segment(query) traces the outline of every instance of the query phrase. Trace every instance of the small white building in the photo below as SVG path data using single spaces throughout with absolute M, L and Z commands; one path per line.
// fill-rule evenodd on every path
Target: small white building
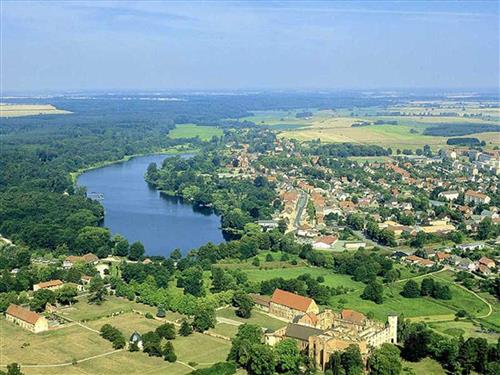
M 446 199 L 447 201 L 451 201 L 456 200 L 459 196 L 459 192 L 457 191 L 443 191 L 438 194 L 438 198 L 439 197 Z
M 313 243 L 313 248 L 322 250 L 326 250 L 331 249 L 333 245 L 337 242 L 338 238 L 336 236 L 330 235 L 328 236 L 323 236 L 316 239 Z

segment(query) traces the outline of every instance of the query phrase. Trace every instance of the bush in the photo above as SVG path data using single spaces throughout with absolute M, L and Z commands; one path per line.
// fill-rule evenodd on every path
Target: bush
M 209 368 L 201 369 L 196 370 L 190 373 L 190 375 L 232 375 L 236 373 L 236 364 L 232 362 L 220 362 L 215 364 Z
M 150 313 L 149 312 L 145 314 L 145 317 L 148 319 L 154 319 L 154 316 Z

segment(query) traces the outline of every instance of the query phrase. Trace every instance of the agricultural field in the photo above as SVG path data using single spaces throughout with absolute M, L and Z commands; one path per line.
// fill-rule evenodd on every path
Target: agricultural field
M 350 111 L 346 110 L 333 111 L 329 110 L 310 110 L 314 116 L 306 118 L 295 118 L 297 111 L 256 111 L 253 116 L 244 118 L 262 126 L 267 126 L 280 132 L 280 136 L 305 141 L 320 139 L 324 142 L 339 143 L 343 142 L 379 145 L 383 147 L 389 147 L 396 151 L 396 149 L 416 149 L 427 145 L 436 150 L 446 146 L 447 139 L 453 136 L 432 136 L 423 134 L 428 127 L 439 124 L 456 124 L 457 127 L 469 124 L 498 124 L 498 116 L 484 120 L 480 118 L 464 118 L 463 114 L 455 116 L 420 116 L 416 115 L 402 116 L 382 116 L 376 115 L 382 112 L 397 111 L 404 112 L 403 108 L 392 108 L 388 109 L 376 108 L 363 108 Z M 463 137 L 475 137 L 486 142 L 490 146 L 500 145 L 500 137 L 498 132 L 484 132 L 467 135 Z M 396 121 L 397 125 L 373 125 L 358 127 L 352 127 L 354 123 L 373 122 L 378 120 L 387 121 Z
M 0 103 L 0 117 L 11 117 L 32 116 L 37 115 L 60 114 L 70 114 L 71 112 L 63 110 L 58 109 L 52 105 L 48 104 L 10 104 Z
M 169 132 L 169 137 L 174 139 L 183 138 L 192 138 L 199 137 L 201 141 L 206 141 L 210 140 L 214 136 L 221 136 L 223 133 L 221 129 L 216 127 L 208 126 L 201 126 L 193 124 L 183 124 L 175 126 L 177 127 Z

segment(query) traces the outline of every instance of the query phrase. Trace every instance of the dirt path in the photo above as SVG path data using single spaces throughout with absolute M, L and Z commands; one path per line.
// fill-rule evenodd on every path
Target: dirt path
M 64 362 L 66 363 L 55 364 L 33 365 L 25 365 L 19 364 L 23 368 L 47 368 L 60 367 L 71 366 L 75 364 L 72 362 Z M 119 352 L 123 351 L 123 349 L 120 349 L 108 352 L 81 359 L 76 361 L 76 363 L 80 363 L 88 361 L 94 359 L 103 357 Z M 7 365 L 6 363 L 5 365 L 1 364 L 0 367 L 6 367 Z

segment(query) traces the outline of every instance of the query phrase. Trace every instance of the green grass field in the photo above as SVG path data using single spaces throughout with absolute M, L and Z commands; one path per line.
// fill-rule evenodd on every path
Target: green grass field
M 429 358 L 425 358 L 419 362 L 411 362 L 403 361 L 403 368 L 412 368 L 416 375 L 445 375 L 446 373 L 438 362 Z
M 403 297 L 400 294 L 405 282 L 384 287 L 384 300 L 383 304 L 378 305 L 373 302 L 361 299 L 362 290 L 344 295 L 335 296 L 331 298 L 330 303 L 333 307 L 340 308 L 344 307 L 353 309 L 364 313 L 373 312 L 376 318 L 384 321 L 389 313 L 393 313 L 404 314 L 405 317 L 417 317 L 421 320 L 434 316 L 439 316 L 438 320 L 443 320 L 443 316 L 452 318 L 457 310 L 462 309 L 475 316 L 486 314 L 488 310 L 486 304 L 473 295 L 451 283 L 452 299 L 448 301 L 438 300 L 426 297 L 412 299 Z M 444 280 L 433 277 L 439 282 Z M 339 303 L 344 299 L 345 303 Z
M 82 298 L 70 308 L 62 310 L 60 314 L 74 320 L 81 321 L 86 320 L 84 321 L 95 320 L 119 312 L 130 312 L 134 309 L 145 313 L 148 312 L 155 314 L 157 310 L 156 308 L 126 300 L 127 299 L 111 296 L 107 296 L 105 301 L 100 305 L 88 304 L 85 297 Z
M 56 330 L 35 334 L 21 328 L 9 322 L 2 318 L 0 321 L 0 363 L 5 364 L 16 362 L 23 364 L 53 364 L 71 362 L 74 358 L 79 359 L 104 353 L 113 350 L 111 344 L 107 341 L 101 338 L 98 334 L 76 325 L 66 327 Z
M 269 328 L 274 330 L 285 326 L 287 323 L 278 319 L 276 319 L 261 312 L 256 309 L 252 309 L 252 316 L 248 319 L 244 319 L 236 316 L 234 309 L 229 307 L 224 309 L 218 310 L 216 313 L 217 316 L 238 321 L 243 323 L 256 324 L 264 328 Z
M 440 333 L 446 334 L 446 335 L 454 337 L 458 337 L 462 336 L 466 339 L 469 337 L 477 337 L 484 338 L 492 343 L 496 343 L 500 335 L 500 334 L 496 333 L 490 333 L 480 332 L 480 329 L 481 328 L 469 321 L 446 321 L 442 322 L 434 322 L 427 324 L 432 328 Z
M 365 284 L 352 280 L 350 276 L 338 274 L 332 272 L 325 269 L 313 267 L 305 267 L 269 269 L 245 269 L 244 271 L 248 276 L 250 281 L 257 282 L 274 278 L 279 277 L 286 279 L 291 279 L 307 273 L 311 275 L 314 278 L 322 275 L 325 279 L 324 285 L 335 287 L 341 286 L 356 289 L 363 288 Z
M 192 138 L 199 137 L 202 141 L 206 141 L 210 140 L 214 136 L 221 136 L 223 133 L 221 129 L 216 127 L 208 126 L 200 126 L 193 124 L 183 124 L 175 126 L 177 127 L 169 132 L 169 137 L 174 139 L 183 138 Z

